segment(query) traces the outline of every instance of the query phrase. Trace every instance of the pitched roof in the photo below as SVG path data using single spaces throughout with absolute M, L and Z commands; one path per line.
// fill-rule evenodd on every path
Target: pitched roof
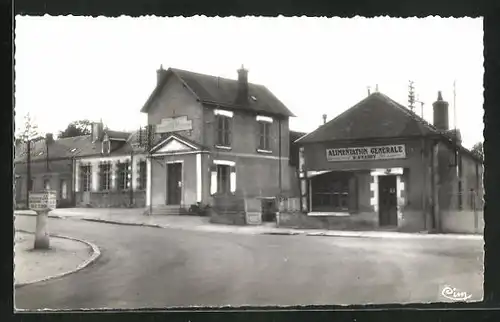
M 334 140 L 351 140 L 373 138 L 382 138 L 406 136 L 435 134 L 440 132 L 435 127 L 407 108 L 381 93 L 375 92 L 352 107 L 297 141 L 301 143 L 310 143 Z
M 173 68 L 169 68 L 166 72 L 162 80 L 156 87 L 141 110 L 141 112 L 147 112 L 151 103 L 164 85 L 169 77 L 173 75 L 177 77 L 193 94 L 201 103 L 220 106 L 237 110 L 244 110 L 275 115 L 279 115 L 292 117 L 295 116 L 269 89 L 262 85 L 249 83 L 249 91 L 248 104 L 241 105 L 235 102 L 238 88 L 238 81 L 236 80 L 207 75 L 179 69 Z
M 351 140 L 377 138 L 387 138 L 417 136 L 435 136 L 445 141 L 445 142 L 456 146 L 458 150 L 469 155 L 478 161 L 483 162 L 476 155 L 456 141 L 456 137 L 455 130 L 445 131 L 440 130 L 406 107 L 398 103 L 387 96 L 379 92 L 375 92 L 322 126 L 300 138 L 294 142 L 302 144 L 313 143 L 337 140 Z
M 48 149 L 49 159 L 59 159 L 76 157 L 83 157 L 97 155 L 101 153 L 102 142 L 100 141 L 92 142 L 92 139 L 90 135 L 83 135 L 85 136 L 70 137 L 57 139 L 48 145 Z M 45 160 L 47 156 L 47 148 L 45 140 L 41 140 L 32 143 L 31 152 L 31 161 L 41 160 Z M 15 153 L 15 162 L 25 162 L 27 159 L 27 153 L 26 144 L 21 143 L 16 146 Z M 104 130 L 112 140 L 114 138 L 121 139 L 128 139 L 131 135 L 131 133 L 119 131 Z M 126 143 L 117 148 L 109 153 L 112 155 L 120 155 L 130 153 L 132 148 L 129 142 Z

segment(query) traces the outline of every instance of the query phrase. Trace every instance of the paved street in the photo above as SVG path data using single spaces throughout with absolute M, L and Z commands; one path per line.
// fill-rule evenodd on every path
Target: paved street
M 352 304 L 445 301 L 441 294 L 442 287 L 448 285 L 472 295 L 471 300 L 482 300 L 483 241 L 477 240 L 431 239 L 400 239 L 256 235 L 234 234 L 114 225 L 81 221 L 51 219 L 49 225 L 51 232 L 87 240 L 100 246 L 102 255 L 94 264 L 77 273 L 59 279 L 22 287 L 15 291 L 16 309 L 131 308 L 185 306 L 338 304 Z M 17 216 L 15 227 L 34 231 L 35 217 Z

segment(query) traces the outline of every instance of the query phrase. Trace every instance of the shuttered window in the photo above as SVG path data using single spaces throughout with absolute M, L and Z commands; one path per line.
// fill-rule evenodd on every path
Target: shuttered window
M 217 130 L 216 145 L 227 147 L 231 147 L 231 118 L 227 116 L 223 115 L 217 115 L 216 118 Z
M 235 193 L 236 189 L 236 170 L 234 166 L 218 164 L 219 165 L 214 165 L 211 169 L 211 182 L 210 193 L 213 195 L 220 194 L 220 195 L 232 193 Z

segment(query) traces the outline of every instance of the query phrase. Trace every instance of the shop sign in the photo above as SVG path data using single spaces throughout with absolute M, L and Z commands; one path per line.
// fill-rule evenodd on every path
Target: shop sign
M 156 133 L 166 133 L 192 130 L 193 126 L 192 125 L 192 120 L 188 120 L 187 116 L 179 116 L 181 117 L 168 118 L 162 119 L 160 123 L 161 124 L 156 125 Z
M 51 210 L 56 208 L 56 190 L 44 190 L 46 191 L 36 193 L 32 192 L 29 193 L 29 209 L 36 211 L 46 211 Z
M 340 161 L 350 161 L 373 160 L 401 159 L 406 157 L 405 144 L 401 144 L 399 145 L 389 145 L 379 146 L 363 147 L 341 148 L 327 149 L 326 152 L 327 161 L 331 162 Z

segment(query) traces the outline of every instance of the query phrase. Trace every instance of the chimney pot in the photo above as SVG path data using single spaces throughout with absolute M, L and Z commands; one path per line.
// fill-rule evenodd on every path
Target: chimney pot
M 327 116 L 327 114 L 323 114 L 323 124 L 326 124 Z
M 92 123 L 92 127 L 91 134 L 92 142 L 95 142 L 101 140 L 101 138 L 104 128 L 102 121 L 100 122 L 96 122 Z
M 157 71 L 157 86 L 159 85 L 164 78 L 166 74 L 167 71 L 163 69 L 163 65 L 160 65 L 160 67 Z

